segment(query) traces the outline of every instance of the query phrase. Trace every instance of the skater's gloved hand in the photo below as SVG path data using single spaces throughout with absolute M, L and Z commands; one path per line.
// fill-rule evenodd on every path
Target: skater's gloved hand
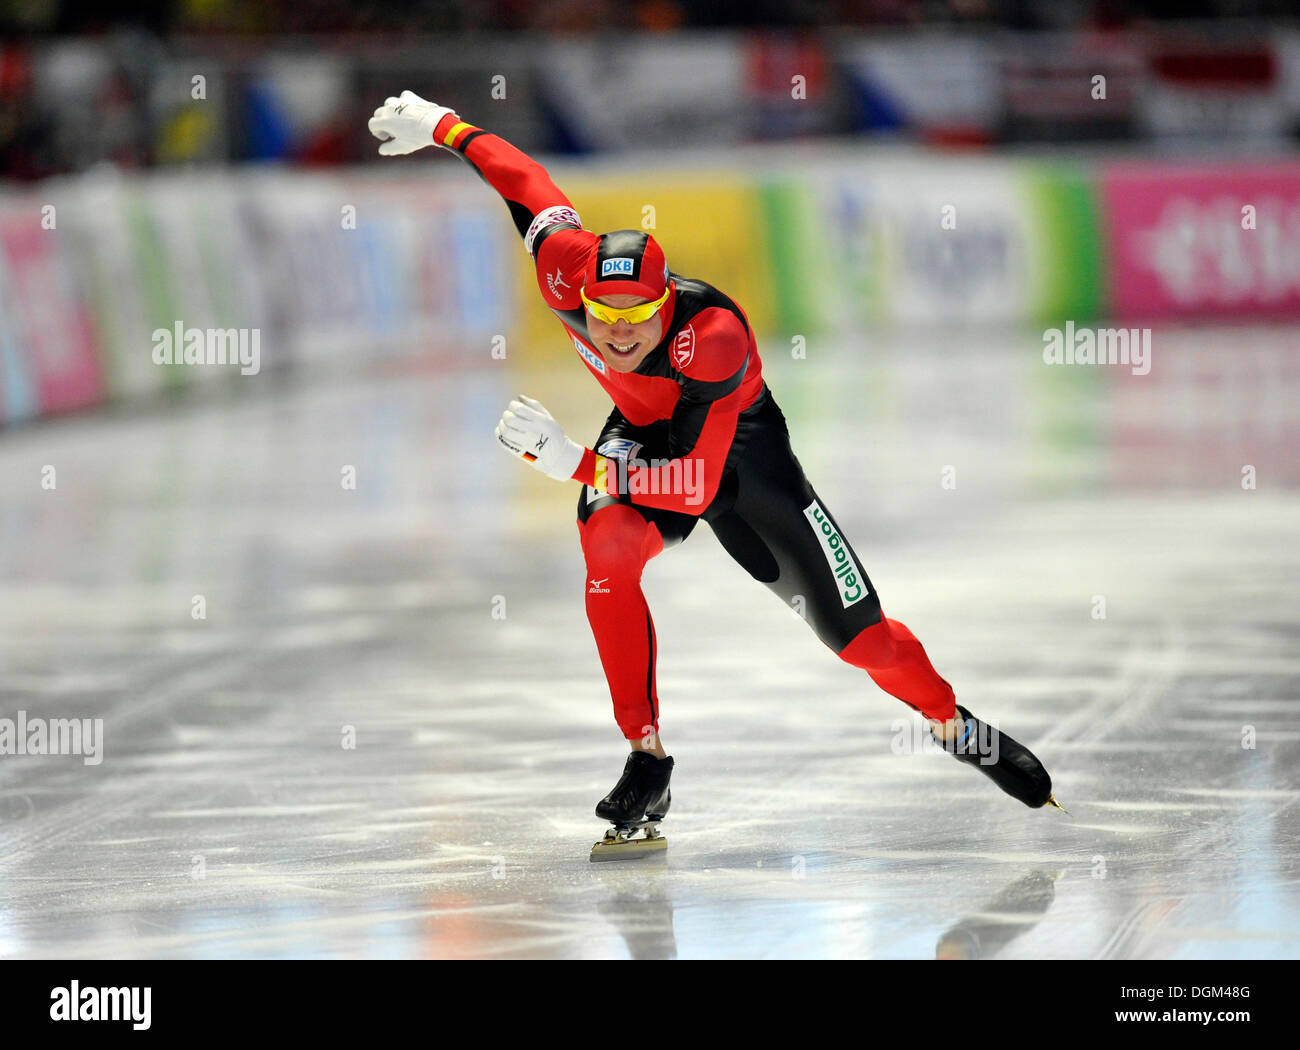
M 554 480 L 570 480 L 578 469 L 585 449 L 565 435 L 562 429 L 541 403 L 521 394 L 518 400 L 513 400 L 505 411 L 495 430 L 495 435 L 503 448 L 530 463 Z
M 383 156 L 404 155 L 434 144 L 433 132 L 442 118 L 454 111 L 423 99 L 407 89 L 398 97 L 388 97 L 383 106 L 376 109 L 368 124 L 369 131 L 382 142 L 377 151 Z

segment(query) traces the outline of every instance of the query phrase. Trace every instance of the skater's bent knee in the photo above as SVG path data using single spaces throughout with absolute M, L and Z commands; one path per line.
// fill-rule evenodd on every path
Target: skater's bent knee
M 632 507 L 624 504 L 613 504 L 595 512 L 580 529 L 581 544 L 588 569 L 617 571 L 621 568 L 643 566 L 647 560 L 662 550 L 662 539 L 656 526 Z
M 857 667 L 889 667 L 897 661 L 897 649 L 896 640 L 889 621 L 883 617 L 880 621 L 863 629 L 838 653 L 839 658 Z

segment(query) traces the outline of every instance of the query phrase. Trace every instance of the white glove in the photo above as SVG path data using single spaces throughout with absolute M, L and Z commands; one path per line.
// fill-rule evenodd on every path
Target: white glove
M 568 438 L 558 424 L 540 402 L 520 394 L 519 400 L 513 400 L 505 411 L 495 430 L 495 435 L 503 448 L 528 462 L 555 480 L 570 480 L 580 464 L 585 448 Z
M 433 133 L 443 116 L 454 112 L 450 109 L 427 101 L 407 89 L 398 97 L 388 97 L 383 106 L 376 109 L 368 124 L 369 131 L 381 141 L 378 152 L 384 156 L 404 155 L 434 144 Z

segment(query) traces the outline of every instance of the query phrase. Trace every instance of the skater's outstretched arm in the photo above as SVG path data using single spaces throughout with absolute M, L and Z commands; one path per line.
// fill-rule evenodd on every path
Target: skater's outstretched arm
M 577 480 L 613 495 L 627 494 L 634 504 L 700 515 L 714 497 L 737 426 L 750 340 L 745 322 L 725 309 L 702 310 L 676 338 L 672 356 L 683 389 L 670 423 L 668 462 L 634 463 L 624 466 L 568 439 L 543 406 L 529 398 L 512 402 L 496 432 L 503 446 L 555 479 Z M 539 288 L 547 305 L 559 312 L 583 308 L 580 295 L 586 263 L 600 237 L 581 228 L 579 215 L 542 166 L 498 136 L 461 120 L 453 111 L 406 91 L 377 108 L 368 128 L 381 141 L 380 154 L 401 156 L 434 144 L 458 154 L 502 196 L 536 266 Z
M 401 155 L 435 144 L 458 155 L 501 195 L 522 238 L 537 267 L 539 286 L 548 305 L 561 310 L 581 308 L 580 292 L 582 267 L 598 235 L 581 229 L 581 221 L 571 202 L 553 183 L 545 168 L 501 137 L 463 121 L 454 111 L 427 101 L 407 90 L 378 108 L 368 124 L 373 135 L 384 140 L 378 150 L 383 155 Z

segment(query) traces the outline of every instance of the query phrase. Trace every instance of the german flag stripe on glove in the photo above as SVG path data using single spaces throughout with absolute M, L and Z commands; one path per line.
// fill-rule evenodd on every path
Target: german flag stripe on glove
M 462 151 L 471 139 L 477 134 L 482 134 L 482 130 L 465 122 L 461 121 L 452 125 L 441 137 L 439 144 L 458 151 Z

